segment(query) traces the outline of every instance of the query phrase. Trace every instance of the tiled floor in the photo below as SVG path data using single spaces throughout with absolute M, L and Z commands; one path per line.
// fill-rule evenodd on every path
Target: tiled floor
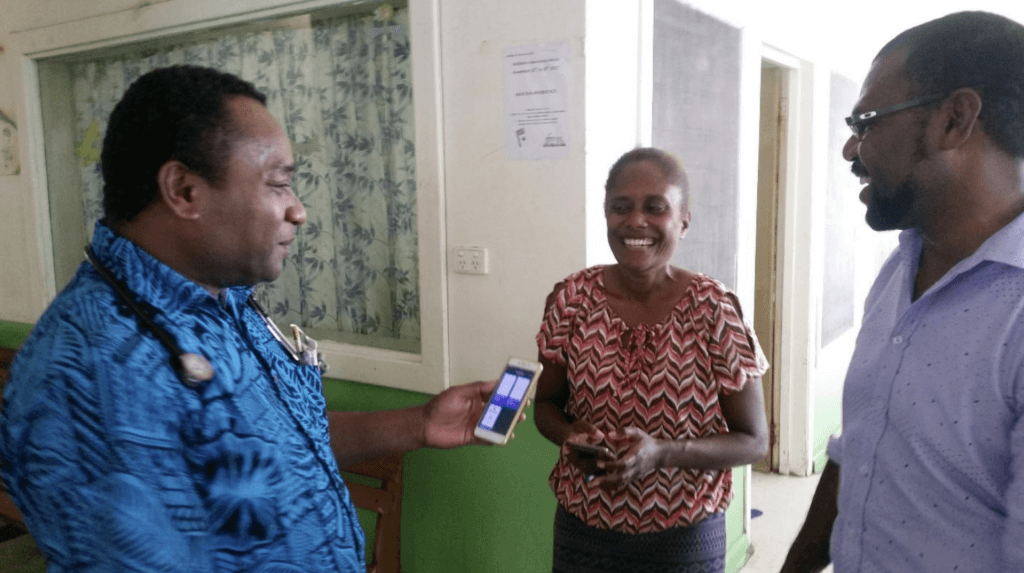
M 752 519 L 750 536 L 753 553 L 745 566 L 740 569 L 740 573 L 778 573 L 791 544 L 804 520 L 820 474 L 808 477 L 799 477 L 753 472 L 752 479 L 752 508 L 763 512 L 759 516 Z M 833 568 L 829 567 L 824 572 L 831 573 Z

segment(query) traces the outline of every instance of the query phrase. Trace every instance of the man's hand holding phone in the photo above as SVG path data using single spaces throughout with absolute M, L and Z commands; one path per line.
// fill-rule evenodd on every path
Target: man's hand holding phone
M 484 404 L 478 421 L 473 431 L 473 436 L 479 440 L 496 444 L 504 445 L 512 438 L 514 426 L 525 418 L 524 409 L 528 406 L 543 367 L 540 363 L 512 357 L 508 362 L 497 384 L 493 385 L 493 392 Z

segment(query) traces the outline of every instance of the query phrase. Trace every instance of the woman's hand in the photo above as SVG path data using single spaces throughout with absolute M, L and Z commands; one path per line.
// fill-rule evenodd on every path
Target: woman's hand
M 574 420 L 570 426 L 568 435 L 566 437 L 565 441 L 583 444 L 591 444 L 595 445 L 604 440 L 606 436 L 602 431 L 592 424 L 584 420 Z
M 595 455 L 583 453 L 565 444 L 572 443 L 587 445 L 598 445 L 605 440 L 605 434 L 595 426 L 583 420 L 576 420 L 571 424 L 569 433 L 563 445 L 567 452 L 567 460 L 582 471 L 586 476 L 593 476 L 604 472 L 599 468 L 598 463 L 610 461 L 612 457 L 610 452 Z
M 642 478 L 660 468 L 662 464 L 663 442 L 654 438 L 645 432 L 635 427 L 629 427 L 622 430 L 615 430 L 609 434 L 609 441 L 616 445 L 616 455 L 614 460 L 597 465 L 606 471 L 606 475 L 599 477 L 602 487 L 609 489 L 618 489 Z

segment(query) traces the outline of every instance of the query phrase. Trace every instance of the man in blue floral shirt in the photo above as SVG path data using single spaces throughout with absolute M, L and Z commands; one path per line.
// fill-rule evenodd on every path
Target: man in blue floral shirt
M 105 219 L 96 226 L 87 262 L 44 314 L 14 362 L 0 422 L 0 452 L 3 479 L 49 563 L 49 571 L 152 571 L 363 572 L 364 538 L 338 468 L 353 462 L 423 447 L 449 448 L 476 442 L 471 431 L 493 384 L 479 383 L 454 387 L 416 408 L 377 413 L 327 412 L 318 363 L 277 339 L 251 296 L 252 285 L 277 278 L 306 211 L 289 186 L 294 165 L 287 136 L 264 107 L 265 97 L 239 78 L 206 68 L 180 66 L 153 71 L 134 82 L 111 115 L 102 151 Z

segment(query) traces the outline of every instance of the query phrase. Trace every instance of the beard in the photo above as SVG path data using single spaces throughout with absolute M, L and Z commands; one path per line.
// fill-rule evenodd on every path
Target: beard
M 874 188 L 868 196 L 867 211 L 865 217 L 866 222 L 873 230 L 882 231 L 897 229 L 905 229 L 909 227 L 909 216 L 919 189 L 917 185 L 912 179 L 908 179 L 887 196 L 883 196 Z
M 915 204 L 915 199 L 922 196 L 920 187 L 911 175 L 891 193 L 887 194 L 880 193 L 874 188 L 868 197 L 867 211 L 865 215 L 866 222 L 873 230 L 880 231 L 899 229 L 908 229 L 911 225 L 911 212 Z M 918 123 L 917 133 L 914 138 L 915 147 L 912 158 L 913 166 L 917 166 L 927 158 L 927 149 L 925 145 L 925 124 L 923 120 Z M 853 167 L 854 173 L 860 176 L 869 174 L 857 158 Z

